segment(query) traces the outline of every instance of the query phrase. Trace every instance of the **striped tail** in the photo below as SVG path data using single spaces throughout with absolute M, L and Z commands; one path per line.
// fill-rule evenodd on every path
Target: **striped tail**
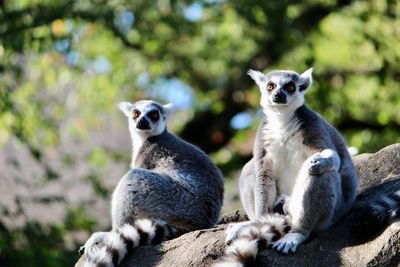
M 83 267 L 112 267 L 116 266 L 120 263 L 130 250 L 136 247 L 146 245 L 153 245 L 158 244 L 165 240 L 171 239 L 177 235 L 177 230 L 171 227 L 165 222 L 161 220 L 139 219 L 132 224 L 126 224 L 115 230 L 108 232 L 97 232 L 91 235 L 91 236 L 83 246 L 79 249 L 79 253 L 84 257 Z
M 381 196 L 376 202 L 369 204 L 373 208 L 377 218 L 383 223 L 386 224 L 390 224 L 395 221 L 397 221 L 400 217 L 400 190 L 390 194 Z
M 227 236 L 225 242 L 228 247 L 226 248 L 224 257 L 221 262 L 214 265 L 213 267 L 244 267 L 255 266 L 255 259 L 259 250 L 272 245 L 276 241 L 278 240 L 290 230 L 290 220 L 289 216 L 282 215 L 275 213 L 274 214 L 270 214 L 261 220 L 249 221 L 229 225 L 227 231 Z
M 358 197 L 350 213 L 351 218 L 354 222 L 353 232 L 360 237 L 365 237 L 368 232 L 371 236 L 376 232 L 378 232 L 394 222 L 400 220 L 400 179 L 395 180 L 391 180 L 362 192 Z

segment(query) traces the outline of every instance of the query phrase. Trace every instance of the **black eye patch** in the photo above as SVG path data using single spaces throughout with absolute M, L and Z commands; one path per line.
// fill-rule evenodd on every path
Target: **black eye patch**
M 294 82 L 292 81 L 290 82 L 289 82 L 283 86 L 283 89 L 289 93 L 292 94 L 296 91 L 296 87 Z
M 152 110 L 154 111 L 150 111 L 147 115 L 152 121 L 158 121 L 160 117 L 159 112 L 156 110 Z

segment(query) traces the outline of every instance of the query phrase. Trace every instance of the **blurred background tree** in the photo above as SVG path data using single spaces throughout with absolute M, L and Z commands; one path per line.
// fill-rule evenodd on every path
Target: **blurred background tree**
M 112 189 L 129 165 L 130 145 L 126 121 L 116 108 L 116 102 L 123 100 L 135 101 L 146 98 L 175 103 L 178 109 L 169 127 L 185 139 L 196 144 L 211 155 L 226 176 L 226 197 L 224 212 L 238 207 L 235 179 L 239 170 L 250 157 L 253 140 L 260 116 L 258 90 L 246 74 L 249 68 L 265 71 L 277 68 L 303 71 L 313 66 L 315 82 L 306 97 L 308 105 L 320 112 L 344 134 L 349 144 L 360 152 L 373 152 L 386 145 L 400 141 L 400 16 L 400 2 L 395 0 L 352 1 L 348 0 L 265 1 L 257 0 L 215 0 L 193 1 L 165 0 L 150 1 L 144 0 L 85 0 L 67 1 L 45 0 L 0 0 L 0 198 L 0 266 L 71 266 L 76 259 L 77 244 L 84 242 L 90 231 L 109 228 L 109 199 Z

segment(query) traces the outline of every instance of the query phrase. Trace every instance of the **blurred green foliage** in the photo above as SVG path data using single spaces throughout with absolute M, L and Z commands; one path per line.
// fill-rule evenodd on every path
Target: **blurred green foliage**
M 2 266 L 61 266 L 72 266 L 74 263 L 74 258 L 71 251 L 66 251 L 63 249 L 64 235 L 64 229 L 60 226 L 52 226 L 48 229 L 37 223 L 29 223 L 22 229 L 9 231 L 4 225 L 0 224 L 0 230 L 1 236 L 0 243 L 1 253 L 0 258 Z
M 116 103 L 121 100 L 134 100 L 151 97 L 164 101 L 173 100 L 178 88 L 162 87 L 162 83 L 178 81 L 186 87 L 183 99 L 194 99 L 187 105 L 181 104 L 185 111 L 177 113 L 171 125 L 184 138 L 198 145 L 212 155 L 227 176 L 232 176 L 250 156 L 252 140 L 258 123 L 259 91 L 245 73 L 250 68 L 266 71 L 276 68 L 291 69 L 301 72 L 313 66 L 315 82 L 306 97 L 307 103 L 334 124 L 346 137 L 350 146 L 354 146 L 361 152 L 373 152 L 386 145 L 400 141 L 400 2 L 395 0 L 375 0 L 357 1 L 345 0 L 267 1 L 257 0 L 243 1 L 207 0 L 199 1 L 159 0 L 155 1 L 141 0 L 91 0 L 69 1 L 41 0 L 0 0 L 0 148 L 15 136 L 28 148 L 32 156 L 45 167 L 48 180 L 57 178 L 57 171 L 52 169 L 45 156 L 59 150 L 60 140 L 70 138 L 84 141 L 90 139 L 91 133 L 104 126 L 103 115 L 114 112 Z M 11 231 L 2 226 L 0 230 L 1 265 L 26 266 L 25 256 L 33 266 L 59 266 L 55 262 L 71 266 L 69 251 L 62 246 L 65 227 L 54 227 L 47 232 L 36 225 L 28 225 L 26 229 Z M 87 164 L 97 168 L 119 160 L 127 161 L 129 157 L 99 148 L 88 155 Z M 96 173 L 87 178 L 102 198 L 108 194 Z M 66 224 L 87 230 L 88 224 L 76 211 Z M 252 119 L 240 127 L 233 125 L 231 120 L 239 114 L 250 114 Z M 74 167 L 74 155 L 64 155 L 64 164 Z M 30 241 L 20 243 L 20 235 Z

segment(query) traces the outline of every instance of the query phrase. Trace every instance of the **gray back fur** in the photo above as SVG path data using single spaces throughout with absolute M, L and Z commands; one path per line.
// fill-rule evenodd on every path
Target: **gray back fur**
M 162 219 L 175 228 L 183 232 L 210 227 L 219 221 L 219 214 L 223 200 L 223 177 L 221 172 L 204 152 L 169 132 L 165 129 L 161 134 L 149 137 L 143 142 L 135 161 L 135 168 L 131 169 L 121 180 L 114 192 L 112 206 L 113 228 L 115 229 L 126 223 L 132 223 L 136 218 Z

